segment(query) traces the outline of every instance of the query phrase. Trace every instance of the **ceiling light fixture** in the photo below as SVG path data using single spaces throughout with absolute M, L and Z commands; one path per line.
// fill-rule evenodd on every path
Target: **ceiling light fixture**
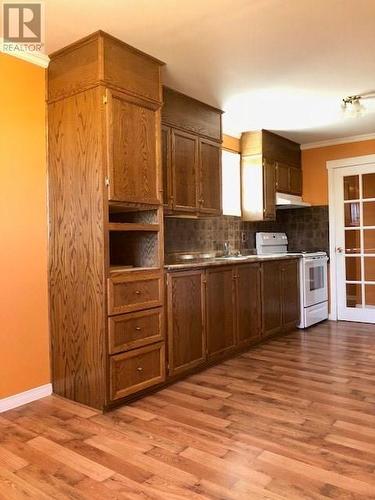
M 367 108 L 363 104 L 364 99 L 375 99 L 375 91 L 361 94 L 353 95 L 345 97 L 342 101 L 342 107 L 345 115 L 352 117 L 361 117 L 367 112 Z

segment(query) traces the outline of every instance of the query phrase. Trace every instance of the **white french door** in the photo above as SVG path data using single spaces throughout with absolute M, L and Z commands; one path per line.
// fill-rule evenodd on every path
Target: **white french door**
M 337 319 L 343 320 L 375 323 L 375 163 L 334 169 L 335 215 L 335 259 L 333 259 L 336 264 Z

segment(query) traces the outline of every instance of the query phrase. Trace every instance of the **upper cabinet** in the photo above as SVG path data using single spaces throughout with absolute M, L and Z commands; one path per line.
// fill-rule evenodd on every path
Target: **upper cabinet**
M 199 169 L 200 177 L 199 181 L 200 187 L 199 212 L 216 215 L 221 213 L 221 147 L 216 143 L 200 138 L 199 141 Z
M 105 178 L 109 201 L 157 206 L 162 203 L 162 183 L 160 149 L 160 136 L 162 96 L 160 69 L 163 63 L 148 55 L 103 32 L 100 31 L 52 55 L 48 71 L 48 100 L 50 104 L 93 88 L 98 88 L 102 93 L 101 111 L 103 115 L 101 122 L 105 127 L 102 140 L 105 151 L 103 158 L 106 163 Z
M 107 103 L 106 108 L 108 129 L 107 134 L 108 146 L 108 186 L 109 200 L 159 205 L 161 201 L 159 198 L 161 189 L 159 185 L 160 176 L 158 147 L 156 138 L 160 127 L 160 113 L 156 104 L 137 99 L 129 99 L 128 95 L 119 92 L 107 91 Z
M 242 209 L 243 219 L 252 221 L 265 220 L 276 220 L 276 192 L 300 196 L 302 195 L 302 177 L 300 145 L 266 130 L 261 131 L 243 133 L 241 139 L 241 162 L 242 184 Z
M 184 212 L 196 212 L 198 205 L 198 198 L 199 194 L 198 189 L 199 178 L 198 173 L 198 158 L 199 144 L 198 139 L 195 135 L 177 130 L 171 129 L 170 133 L 171 141 L 171 164 L 167 164 L 166 177 L 171 179 L 171 185 L 166 187 L 170 194 L 167 203 L 171 205 L 173 209 Z
M 94 87 L 100 84 L 159 104 L 162 102 L 162 92 L 160 82 L 160 68 L 165 64 L 112 36 L 102 31 L 99 31 L 50 55 L 51 60 L 48 69 L 48 103 L 55 101 Z
M 162 159 L 163 181 L 163 203 L 168 214 L 183 215 L 220 215 L 222 210 L 221 205 L 221 111 L 168 88 L 164 87 L 163 91 L 164 103 L 162 111 Z

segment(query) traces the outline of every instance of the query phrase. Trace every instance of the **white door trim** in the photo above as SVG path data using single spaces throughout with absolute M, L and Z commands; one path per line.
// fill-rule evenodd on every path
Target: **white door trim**
M 329 207 L 329 235 L 330 257 L 330 312 L 329 319 L 333 320 L 337 320 L 337 286 L 336 263 L 336 233 L 335 218 L 336 214 L 335 195 L 334 170 L 340 168 L 375 163 L 375 154 L 367 155 L 336 160 L 331 160 L 326 162 L 326 167 L 328 171 L 328 185 Z

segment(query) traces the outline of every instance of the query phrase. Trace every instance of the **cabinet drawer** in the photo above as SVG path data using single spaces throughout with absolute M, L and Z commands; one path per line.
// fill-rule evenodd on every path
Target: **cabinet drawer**
M 152 273 L 136 277 L 127 275 L 112 276 L 108 281 L 108 314 L 111 315 L 129 312 L 156 307 L 162 305 L 163 290 L 162 289 L 163 284 L 161 273 Z
M 109 351 L 111 355 L 123 351 L 140 347 L 163 340 L 163 316 L 161 308 L 151 309 L 151 310 L 125 314 L 109 318 Z
M 164 343 L 160 343 L 154 345 L 148 346 L 125 353 L 115 355 L 110 358 L 110 394 L 111 400 L 115 400 L 147 388 L 165 381 L 165 350 Z

